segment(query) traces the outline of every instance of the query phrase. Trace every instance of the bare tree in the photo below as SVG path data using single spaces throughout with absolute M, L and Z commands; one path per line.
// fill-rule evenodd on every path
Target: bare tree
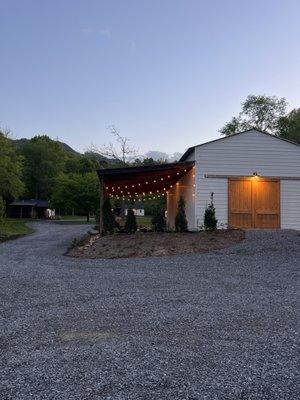
M 134 147 L 129 145 L 130 139 L 122 136 L 119 131 L 114 125 L 109 125 L 108 129 L 115 139 L 115 144 L 111 142 L 105 144 L 100 148 L 92 144 L 90 151 L 94 152 L 104 157 L 112 159 L 124 165 L 128 164 L 129 162 L 137 156 L 137 151 Z
M 11 132 L 9 128 L 7 127 L 1 127 L 0 125 L 0 134 L 6 137 L 7 137 L 11 136 Z

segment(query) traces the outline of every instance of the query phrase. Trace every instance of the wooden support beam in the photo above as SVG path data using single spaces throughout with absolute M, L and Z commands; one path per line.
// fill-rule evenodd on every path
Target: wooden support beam
M 254 175 L 250 175 L 246 176 L 242 175 L 226 175 L 208 174 L 204 174 L 204 178 L 208 178 L 225 179 L 237 179 L 246 178 L 248 179 L 253 178 Z M 271 176 L 257 175 L 258 178 L 270 179 L 279 180 L 300 180 L 300 177 L 296 177 L 280 176 Z

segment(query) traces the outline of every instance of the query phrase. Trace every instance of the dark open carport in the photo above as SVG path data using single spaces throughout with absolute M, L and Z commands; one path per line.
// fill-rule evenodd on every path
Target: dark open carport
M 102 207 L 104 199 L 108 197 L 126 200 L 131 199 L 142 200 L 155 198 L 161 196 L 165 196 L 172 187 L 188 172 L 193 168 L 195 162 L 175 162 L 177 163 L 160 164 L 145 166 L 130 167 L 106 169 L 101 169 L 97 171 L 100 182 L 100 234 L 102 233 L 103 227 L 103 222 Z

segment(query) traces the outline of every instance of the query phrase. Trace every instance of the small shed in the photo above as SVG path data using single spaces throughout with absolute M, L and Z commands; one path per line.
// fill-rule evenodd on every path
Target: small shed
M 35 199 L 26 200 L 28 199 L 23 199 L 21 200 L 16 200 L 9 204 L 9 213 L 10 217 L 17 218 L 46 218 L 46 210 L 49 209 L 49 203 L 47 200 Z

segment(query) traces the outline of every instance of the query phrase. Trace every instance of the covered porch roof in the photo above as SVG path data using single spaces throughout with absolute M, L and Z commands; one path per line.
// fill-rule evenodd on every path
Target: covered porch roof
M 177 163 L 159 164 L 146 166 L 130 167 L 107 169 L 101 169 L 97 171 L 100 181 L 103 182 L 104 191 L 106 196 L 121 198 L 134 198 L 134 197 L 164 194 L 174 185 L 189 171 L 193 168 L 195 162 L 175 162 Z

